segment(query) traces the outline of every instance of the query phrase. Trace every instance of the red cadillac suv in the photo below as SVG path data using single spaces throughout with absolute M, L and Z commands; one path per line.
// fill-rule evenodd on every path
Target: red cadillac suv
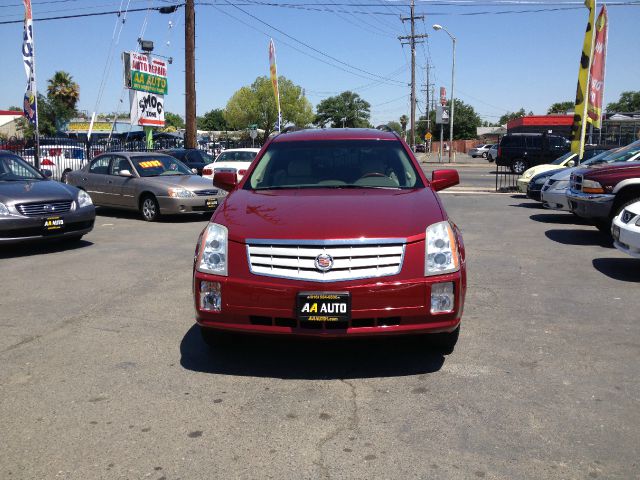
M 216 173 L 213 184 L 230 192 L 201 234 L 195 251 L 193 285 L 196 319 L 206 343 L 218 344 L 223 333 L 235 332 L 332 337 L 428 333 L 443 350 L 452 351 L 458 336 L 466 289 L 465 254 L 461 233 L 449 219 L 436 192 L 459 183 L 457 170 L 435 170 L 429 182 L 406 143 L 394 133 L 365 129 L 302 130 L 273 137 L 263 148 L 240 183 L 233 172 Z

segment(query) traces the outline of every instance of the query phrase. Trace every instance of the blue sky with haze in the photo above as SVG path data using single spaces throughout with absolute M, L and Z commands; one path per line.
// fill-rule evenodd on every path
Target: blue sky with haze
M 200 115 L 213 108 L 222 108 L 239 87 L 252 83 L 257 76 L 268 75 L 268 40 L 272 36 L 276 44 L 279 74 L 302 86 L 314 106 L 322 99 L 345 90 L 355 91 L 371 104 L 372 124 L 385 123 L 409 112 L 410 49 L 399 42 L 396 36 L 408 34 L 409 26 L 398 18 L 409 14 L 408 0 L 310 0 L 274 2 L 281 6 L 266 6 L 254 1 L 201 0 L 197 7 L 197 108 Z M 416 13 L 427 17 L 417 22 L 416 33 L 428 33 L 430 38 L 417 49 L 418 80 L 424 85 L 427 60 L 433 64 L 432 81 L 450 89 L 451 61 L 451 41 L 445 33 L 432 31 L 431 24 L 440 23 L 457 37 L 456 96 L 474 107 L 484 120 L 495 121 L 505 112 L 524 108 L 540 115 L 554 102 L 574 99 L 580 54 L 588 10 L 578 2 L 503 2 L 478 0 L 451 5 L 451 1 L 416 1 Z M 169 93 L 165 99 L 167 111 L 184 114 L 184 8 L 172 15 L 162 15 L 155 11 L 128 13 L 124 25 L 113 15 L 34 23 L 38 82 L 41 92 L 56 69 L 68 71 L 81 86 L 80 110 L 94 111 L 102 82 L 104 86 L 98 112 L 128 111 L 128 97 L 119 105 L 122 89 L 121 51 L 136 49 L 139 34 L 156 42 L 156 53 L 174 58 L 169 70 Z M 640 37 L 638 33 L 640 2 L 632 6 L 609 5 L 610 28 L 605 97 L 605 103 L 617 100 L 623 90 L 640 90 Z M 20 104 L 26 82 L 21 57 L 22 24 L 0 24 L 3 70 L 0 109 Z M 34 18 L 114 10 L 129 3 L 131 9 L 169 5 L 177 1 L 140 0 L 33 0 Z M 4 0 L 0 6 L 0 21 L 20 20 L 24 13 L 19 0 Z M 500 12 L 558 8 L 562 10 L 519 13 Z M 419 112 L 424 110 L 424 94 L 420 93 Z

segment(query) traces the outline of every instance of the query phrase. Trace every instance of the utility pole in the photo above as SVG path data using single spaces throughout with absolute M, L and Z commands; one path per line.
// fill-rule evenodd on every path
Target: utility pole
M 432 88 L 430 80 L 430 71 L 433 67 L 427 63 L 426 68 L 426 87 L 423 91 L 426 95 L 426 111 L 427 131 L 430 132 L 431 130 L 430 118 L 431 104 Z
M 422 43 L 416 41 L 417 39 L 426 38 L 426 34 L 415 35 L 415 20 L 423 19 L 425 16 L 415 16 L 415 9 L 414 0 L 411 0 L 410 11 L 410 17 L 401 17 L 401 22 L 410 21 L 411 23 L 411 35 L 398 37 L 402 44 L 409 44 L 411 48 L 411 116 L 410 120 L 411 124 L 410 131 L 410 145 L 413 150 L 415 143 L 415 121 L 416 99 L 415 68 L 415 47 L 416 43 Z M 408 40 L 408 42 L 403 42 L 403 40 Z
M 194 0 L 186 0 L 185 7 L 185 108 L 185 121 L 186 125 L 185 140 L 185 148 L 196 148 L 196 135 L 197 131 L 196 122 L 196 101 L 195 78 L 195 9 Z

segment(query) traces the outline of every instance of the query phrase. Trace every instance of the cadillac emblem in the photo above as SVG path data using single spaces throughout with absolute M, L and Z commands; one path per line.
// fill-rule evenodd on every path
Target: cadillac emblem
M 323 272 L 328 272 L 333 266 L 334 261 L 330 254 L 322 253 L 317 256 L 315 260 L 315 266 L 318 271 Z

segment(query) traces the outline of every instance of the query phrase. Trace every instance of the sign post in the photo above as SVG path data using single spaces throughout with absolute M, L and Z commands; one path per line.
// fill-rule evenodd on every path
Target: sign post
M 252 148 L 256 147 L 255 146 L 255 140 L 257 137 L 257 125 L 255 124 L 251 124 L 253 125 L 249 125 L 249 134 L 252 140 Z

